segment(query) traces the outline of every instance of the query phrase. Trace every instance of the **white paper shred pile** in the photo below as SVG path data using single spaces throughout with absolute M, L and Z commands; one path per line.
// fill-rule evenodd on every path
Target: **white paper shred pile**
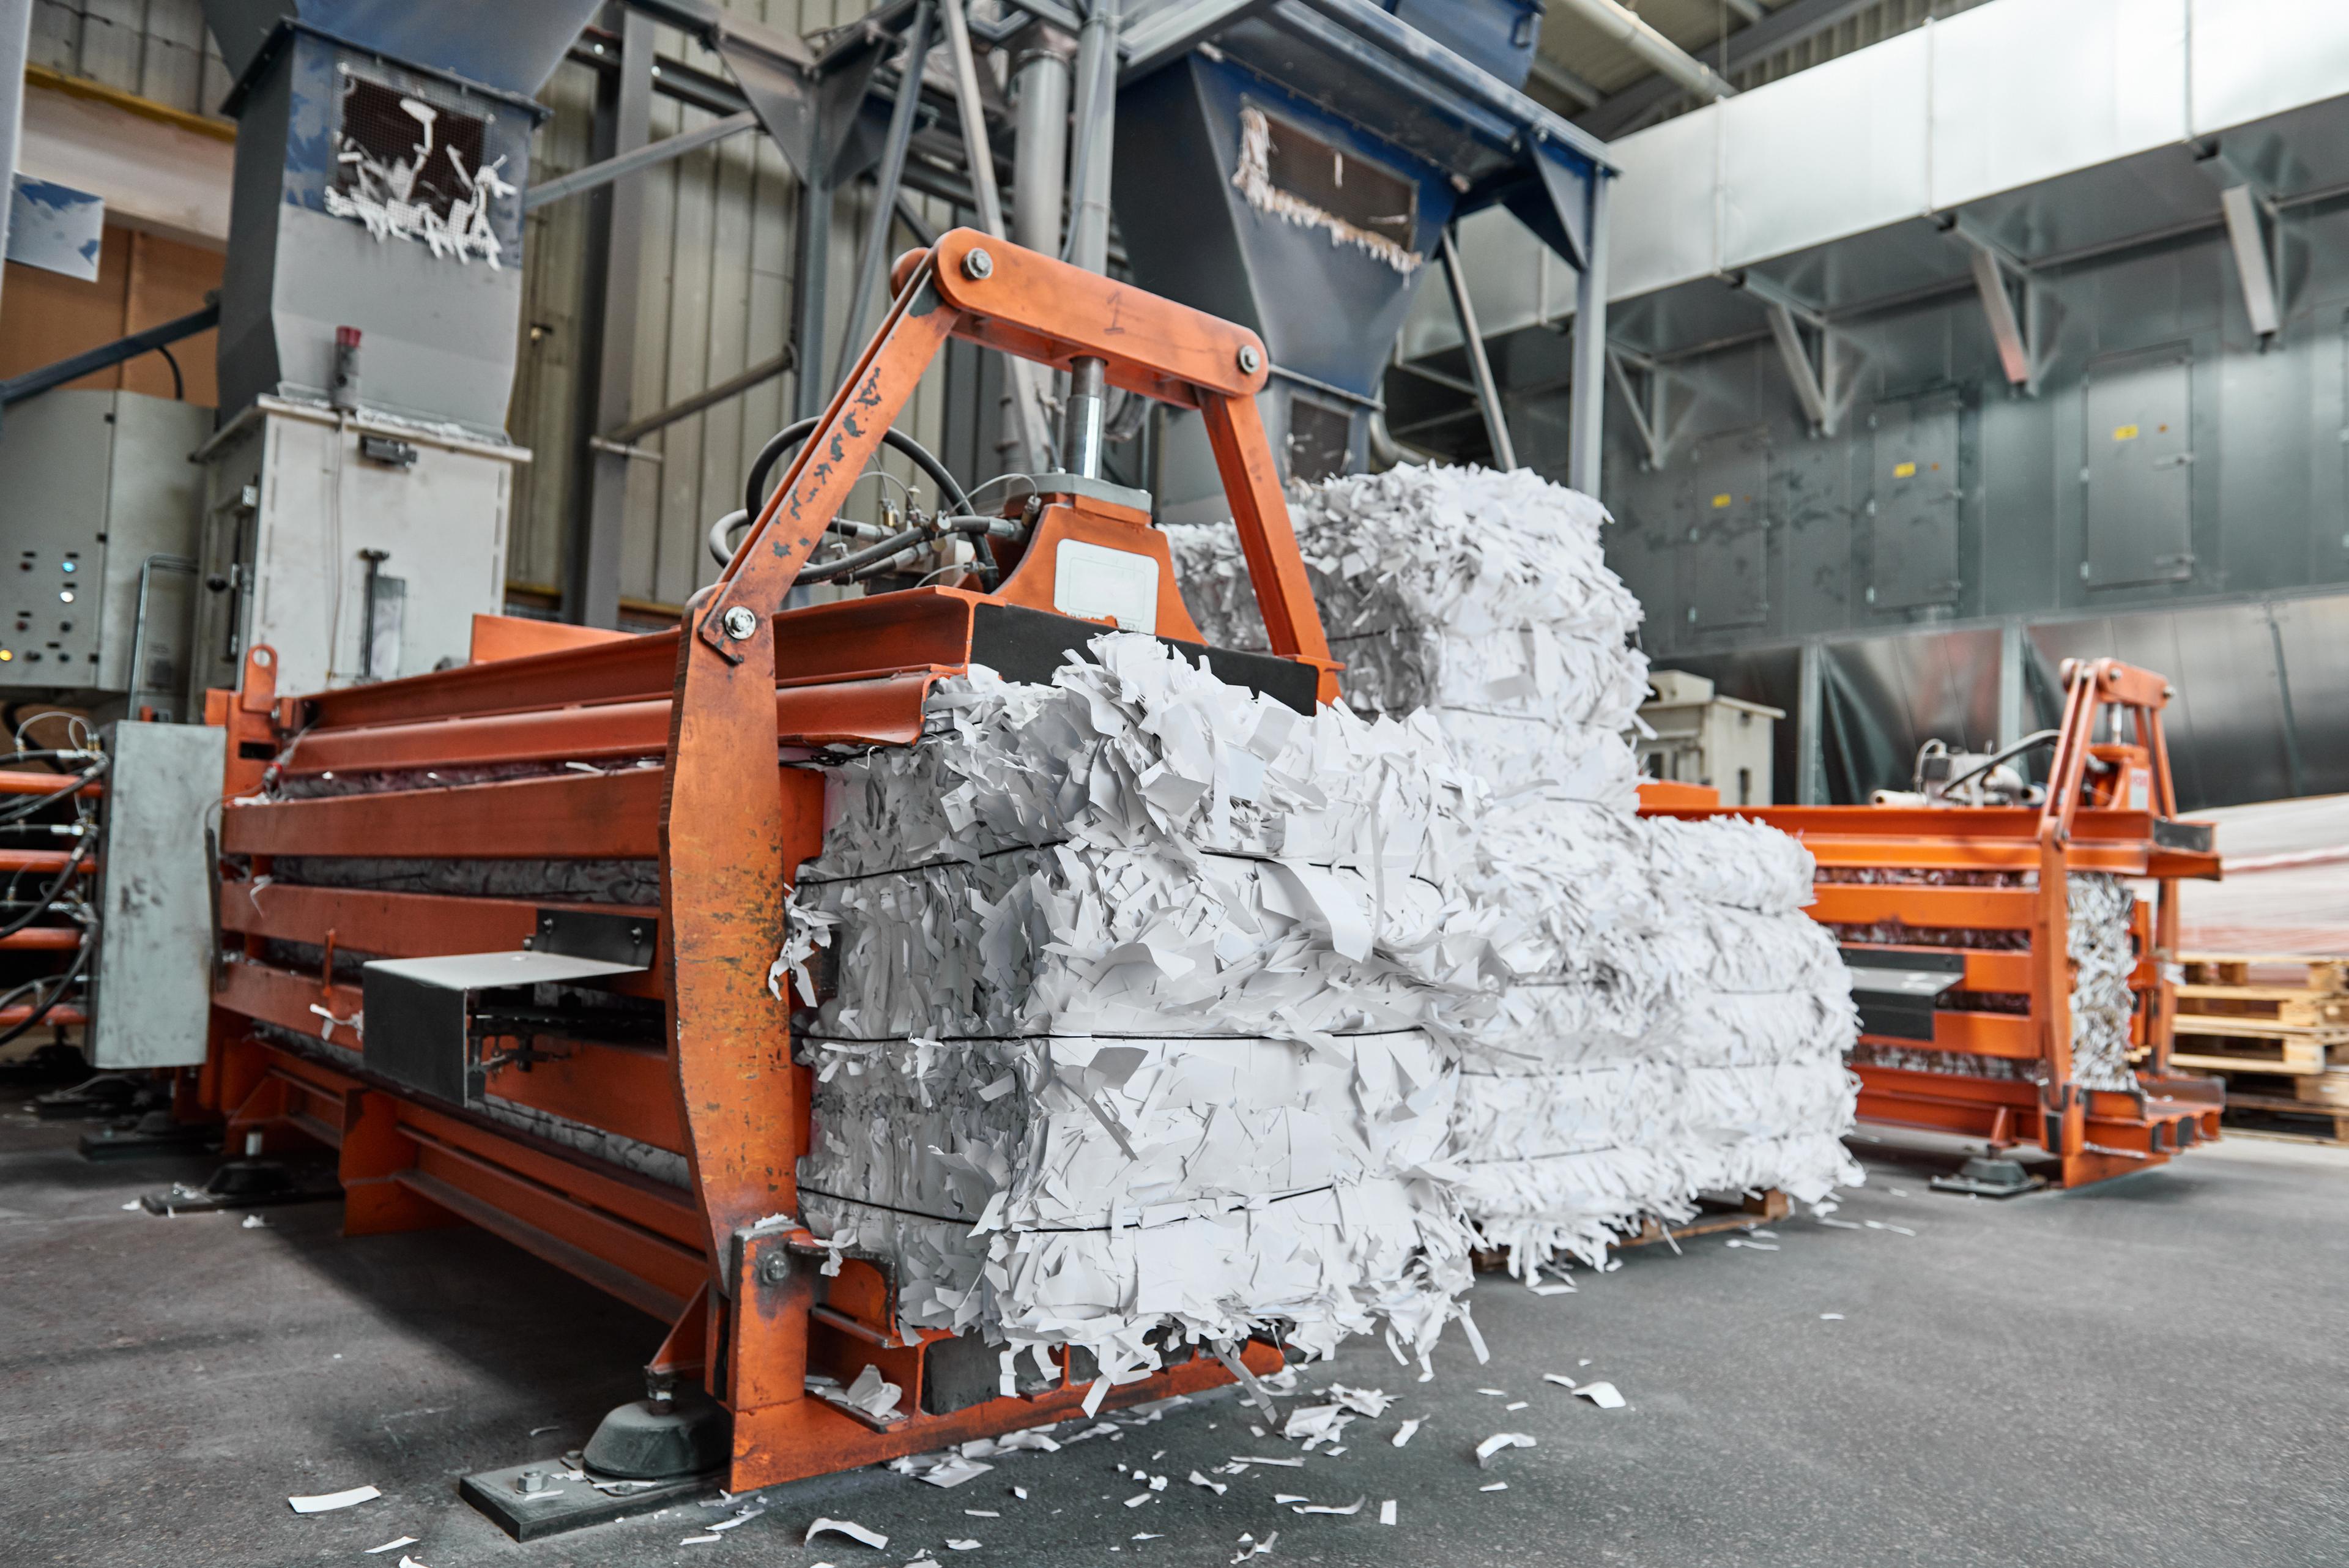
M 1836 1141 L 1851 1118 L 1854 1084 L 1840 1062 L 1857 1023 L 1832 940 L 1806 917 L 1812 858 L 1787 835 L 1740 821 L 1692 825 L 1637 818 L 1635 753 L 1622 738 L 1646 693 L 1646 659 L 1629 642 L 1641 608 L 1602 559 L 1599 504 L 1525 471 L 1409 467 L 1325 483 L 1296 506 L 1296 527 L 1350 705 L 1368 713 L 1431 712 L 1493 795 L 1464 877 L 1473 902 L 1488 911 L 1508 974 L 1492 1012 L 1464 1036 L 1454 1149 L 1465 1204 L 1486 1243 L 1506 1248 L 1526 1278 L 1561 1251 L 1598 1262 L 1609 1239 L 1651 1217 L 1685 1217 L 1700 1190 L 1776 1186 L 1812 1199 L 1859 1174 Z M 1169 529 L 1188 605 L 1211 641 L 1260 648 L 1265 640 L 1236 537 L 1228 527 Z
M 1152 1371 L 1173 1345 L 1231 1342 L 1278 1318 L 1289 1344 L 1319 1355 L 1383 1319 L 1392 1340 L 1425 1356 L 1465 1284 L 1470 1238 L 1441 1168 L 1456 1082 L 1449 1041 L 1490 1007 L 1491 918 L 1461 892 L 1478 789 L 1452 762 L 1433 720 L 1365 720 L 1340 707 L 1306 715 L 1216 680 L 1152 638 L 1109 634 L 1047 686 L 1006 684 L 981 669 L 935 688 L 923 741 L 831 770 L 824 854 L 802 867 L 775 981 L 814 1002 L 819 963 L 833 974 L 832 993 L 796 1033 L 816 1076 L 813 1147 L 800 1167 L 805 1221 L 845 1251 L 887 1263 L 906 1326 L 974 1332 L 1012 1348 L 1081 1345 L 1099 1358 L 1099 1391 Z

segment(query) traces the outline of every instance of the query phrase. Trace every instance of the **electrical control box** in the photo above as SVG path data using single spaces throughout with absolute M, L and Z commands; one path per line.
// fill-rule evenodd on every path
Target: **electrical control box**
M 150 706 L 159 717 L 184 717 L 191 612 L 204 474 L 189 458 L 211 433 L 212 409 L 119 390 L 55 390 L 14 405 L 0 424 L 0 691 L 40 691 L 70 697 L 128 698 L 130 711 Z

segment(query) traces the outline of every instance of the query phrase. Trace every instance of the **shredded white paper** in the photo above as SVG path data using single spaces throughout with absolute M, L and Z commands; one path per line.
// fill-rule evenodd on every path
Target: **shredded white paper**
M 1860 1174 L 1837 1140 L 1850 1122 L 1856 1090 L 1840 1060 L 1857 1022 L 1834 943 L 1808 917 L 1812 857 L 1786 834 L 1738 820 L 1690 823 L 1637 817 L 1636 756 L 1622 738 L 1646 693 L 1646 659 L 1630 643 L 1641 608 L 1602 558 L 1599 504 L 1525 472 L 1405 467 L 1321 484 L 1295 508 L 1296 528 L 1351 706 L 1369 713 L 1430 713 L 1493 795 L 1462 877 L 1472 903 L 1485 909 L 1507 974 L 1490 1012 L 1464 1035 L 1453 1148 L 1463 1199 L 1486 1244 L 1504 1248 L 1527 1281 L 1562 1252 L 1599 1263 L 1610 1239 L 1651 1218 L 1685 1218 L 1699 1191 L 1779 1187 L 1813 1201 Z M 1260 647 L 1264 637 L 1236 537 L 1228 528 L 1168 529 L 1191 609 L 1211 641 Z
M 1095 1397 L 1199 1344 L 1225 1347 L 1276 1319 L 1290 1345 L 1320 1355 L 1377 1323 L 1423 1360 L 1466 1282 L 1470 1239 L 1441 1166 L 1456 1083 L 1448 1042 L 1488 1008 L 1492 919 L 1460 892 L 1477 795 L 1431 721 L 1365 720 L 1340 707 L 1306 715 L 1216 680 L 1153 638 L 1109 634 L 1047 686 L 1007 684 L 983 670 L 937 684 L 920 743 L 872 753 L 830 771 L 825 853 L 802 868 L 774 982 L 816 1002 L 819 951 L 830 950 L 831 993 L 795 1033 L 817 1078 L 812 1149 L 800 1168 L 805 1220 L 845 1252 L 884 1262 L 905 1326 L 977 1333 L 1016 1350 L 1081 1345 L 1099 1361 Z

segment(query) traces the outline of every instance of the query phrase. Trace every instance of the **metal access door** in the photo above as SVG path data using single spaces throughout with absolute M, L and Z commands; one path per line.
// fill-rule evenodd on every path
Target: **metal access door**
M 2181 348 L 2090 366 L 2085 383 L 2084 464 L 2085 552 L 2081 578 L 2092 588 L 2189 579 L 2192 574 L 2191 357 Z
M 1867 602 L 1877 610 L 1953 603 L 1962 584 L 1959 556 L 1959 523 L 1963 493 L 1960 481 L 1961 402 L 1953 392 L 1878 405 L 1869 417 L 1873 466 L 1868 503 L 1871 561 L 1866 591 Z
M 1676 493 L 1671 515 L 1677 534 L 1678 598 L 1690 630 L 1763 625 L 1768 615 L 1766 501 L 1770 452 L 1765 434 L 1754 431 L 1711 435 L 1697 444 Z

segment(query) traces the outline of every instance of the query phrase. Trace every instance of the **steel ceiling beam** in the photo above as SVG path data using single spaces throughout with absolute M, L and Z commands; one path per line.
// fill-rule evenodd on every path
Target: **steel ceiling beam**
M 1730 76 L 1770 54 L 1800 43 L 1843 22 L 1878 4 L 1881 0 L 1792 0 L 1756 22 L 1728 35 L 1721 48 L 1721 74 Z M 1619 91 L 1576 122 L 1601 140 L 1610 140 L 1640 126 L 1651 114 L 1686 90 L 1669 77 L 1658 73 Z

